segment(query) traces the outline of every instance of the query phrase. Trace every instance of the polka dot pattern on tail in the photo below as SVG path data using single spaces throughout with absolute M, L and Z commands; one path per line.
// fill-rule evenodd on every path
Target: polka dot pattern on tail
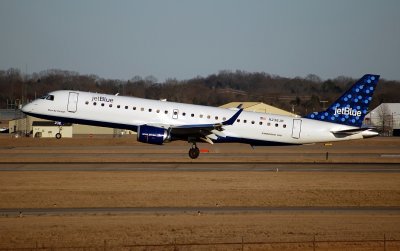
M 337 100 L 325 111 L 311 113 L 305 117 L 308 118 L 329 122 L 343 124 L 347 125 L 360 127 L 368 109 L 369 104 L 371 103 L 372 97 L 379 79 L 379 75 L 374 75 L 366 74 L 359 80 L 346 92 Z

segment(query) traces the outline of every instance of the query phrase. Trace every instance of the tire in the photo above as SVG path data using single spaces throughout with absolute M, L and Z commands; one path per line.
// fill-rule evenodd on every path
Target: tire
M 55 135 L 56 139 L 61 139 L 62 137 L 61 133 L 56 133 Z
M 189 151 L 189 156 L 191 159 L 195 159 L 199 157 L 200 152 L 199 148 L 195 147 L 196 148 L 191 148 Z

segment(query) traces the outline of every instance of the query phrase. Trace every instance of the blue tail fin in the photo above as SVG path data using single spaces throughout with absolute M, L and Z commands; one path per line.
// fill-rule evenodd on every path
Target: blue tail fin
M 367 113 L 369 104 L 371 103 L 372 97 L 379 79 L 379 75 L 366 74 L 359 80 L 346 92 L 338 99 L 325 111 L 312 113 L 305 116 L 307 118 L 334 123 L 342 124 L 345 125 L 361 127 L 364 118 Z

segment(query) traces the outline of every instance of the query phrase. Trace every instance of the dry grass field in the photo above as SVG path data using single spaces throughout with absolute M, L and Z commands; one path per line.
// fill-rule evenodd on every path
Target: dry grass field
M 21 250 L 25 248 L 36 250 L 400 250 L 400 211 L 358 210 L 350 211 L 318 210 L 319 207 L 342 207 L 361 208 L 365 207 L 400 208 L 400 172 L 344 172 L 292 171 L 288 172 L 234 171 L 76 171 L 0 171 L 0 209 L 13 208 L 20 210 L 23 214 L 0 214 L 0 249 Z M 112 157 L 122 151 L 161 152 L 162 147 L 139 144 L 131 138 L 87 138 L 55 140 L 31 139 L 13 139 L 0 137 L 0 155 L 4 158 L 26 153 L 50 156 L 64 153 L 75 154 L 83 152 L 93 155 Z M 216 157 L 220 153 L 235 152 L 239 154 L 255 151 L 261 155 L 267 152 L 291 154 L 319 152 L 324 153 L 328 148 L 331 153 L 378 154 L 400 154 L 400 139 L 377 138 L 369 140 L 334 144 L 330 146 L 318 145 L 288 148 L 253 149 L 237 145 L 217 145 L 209 148 Z M 25 208 L 100 208 L 105 207 L 188 207 L 193 209 L 204 207 L 216 208 L 233 207 L 308 207 L 316 210 L 294 211 L 199 212 L 195 211 L 179 212 L 65 213 L 32 215 L 23 213 Z M 164 148 L 165 152 L 173 154 L 187 148 L 187 144 L 178 142 Z M 51 158 L 43 157 L 42 162 L 51 162 Z M 396 163 L 396 158 L 381 159 Z
M 360 250 L 383 250 L 383 242 L 362 242 L 368 240 L 383 240 L 385 232 L 388 240 L 400 238 L 399 230 L 400 216 L 343 214 L 321 214 L 317 213 L 303 214 L 258 214 L 250 213 L 248 214 L 211 214 L 191 215 L 185 214 L 173 215 L 93 215 L 71 216 L 49 216 L 14 218 L 1 218 L 0 223 L 2 227 L 0 238 L 1 248 L 20 247 L 30 248 L 35 247 L 84 247 L 96 247 L 100 250 L 120 250 L 126 247 L 140 245 L 184 243 L 188 244 L 193 243 L 205 244 L 220 243 L 240 243 L 243 239 L 244 243 L 255 242 L 299 242 L 292 244 L 281 244 L 257 245 L 251 244 L 245 245 L 245 250 L 313 250 L 311 242 L 314 238 L 318 241 L 356 240 L 361 242 L 350 243 L 317 243 L 319 250 L 355 250 L 348 247 L 356 247 Z M 241 250 L 241 245 L 188 245 L 177 250 Z M 125 248 L 125 250 L 175 250 L 166 246 L 157 247 Z M 387 250 L 399 250 L 399 243 L 387 242 Z M 107 248 L 103 248 L 106 241 Z
M 0 181 L 0 208 L 95 207 L 199 207 L 230 206 L 282 207 L 291 206 L 337 206 L 341 207 L 362 206 L 400 206 L 400 173 L 382 173 L 308 172 L 172 172 L 165 171 L 159 172 L 119 172 L 65 172 L 61 171 L 51 172 L 19 171 L 21 172 L 1 172 Z

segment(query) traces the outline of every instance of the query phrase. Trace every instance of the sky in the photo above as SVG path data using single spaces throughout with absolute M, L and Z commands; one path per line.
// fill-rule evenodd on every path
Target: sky
M 128 80 L 135 76 L 154 76 L 161 82 L 171 78 L 182 80 L 200 76 L 205 77 L 223 70 L 235 71 L 264 72 L 285 77 L 304 77 L 312 73 L 324 79 L 345 76 L 359 78 L 366 73 L 380 74 L 385 79 L 400 80 L 400 1 L 394 0 L 242 0 L 82 0 L 0 0 L 0 70 L 18 68 L 24 73 L 38 72 L 49 69 L 76 71 L 82 74 L 94 74 L 104 78 Z

